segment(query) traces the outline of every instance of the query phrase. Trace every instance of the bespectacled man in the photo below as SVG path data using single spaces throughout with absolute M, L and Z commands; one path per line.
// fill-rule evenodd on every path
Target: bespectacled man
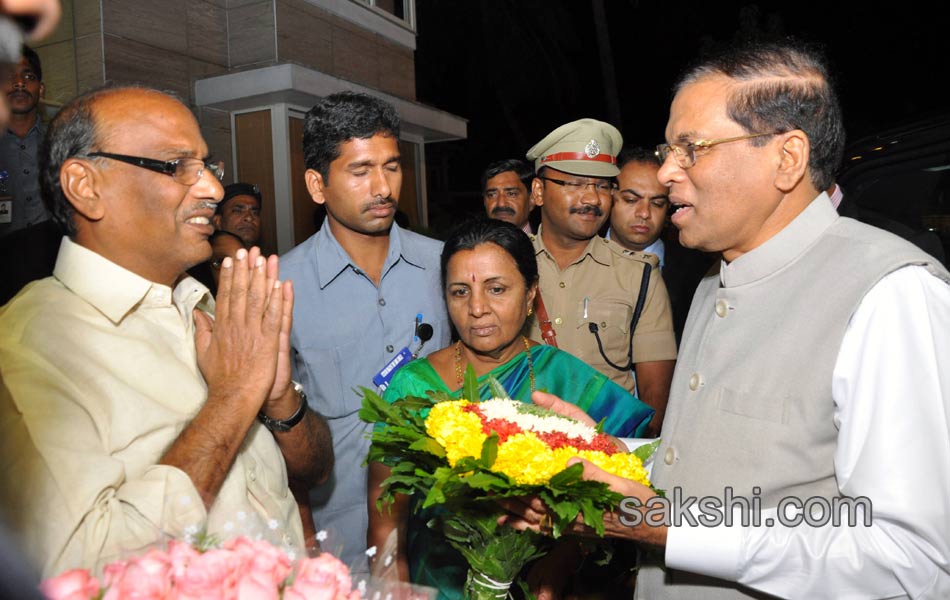
M 211 216 L 222 195 L 222 164 L 211 159 L 192 112 L 176 98 L 148 88 L 120 87 L 91 91 L 69 102 L 49 124 L 48 149 L 42 158 L 44 192 L 51 200 L 53 216 L 65 232 L 53 276 L 29 286 L 0 311 L 0 477 L 0 503 L 27 552 L 47 577 L 70 568 L 99 569 L 107 559 L 155 544 L 167 534 L 177 538 L 198 530 L 220 537 L 271 529 L 285 547 L 302 549 L 305 543 L 298 503 L 289 489 L 325 480 L 333 461 L 326 421 L 307 407 L 306 398 L 290 378 L 290 335 L 293 294 L 291 283 L 277 281 L 277 257 L 264 258 L 256 247 L 224 261 L 217 301 L 184 270 L 210 257 Z

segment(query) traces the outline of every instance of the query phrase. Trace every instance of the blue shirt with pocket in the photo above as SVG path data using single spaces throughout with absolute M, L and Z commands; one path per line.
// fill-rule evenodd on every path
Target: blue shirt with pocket
M 359 387 L 375 388 L 372 379 L 402 348 L 412 343 L 417 313 L 434 328 L 433 337 L 421 348 L 420 357 L 447 345 L 450 339 L 450 326 L 441 289 L 439 264 L 442 243 L 392 224 L 388 252 L 378 287 L 352 260 L 333 235 L 326 220 L 320 230 L 280 259 L 280 279 L 293 281 L 295 296 L 292 333 L 293 377 L 303 385 L 311 407 L 327 418 L 332 434 L 336 463 L 330 480 L 310 493 L 316 529 L 327 531 L 328 537 L 321 547 L 339 556 L 358 573 L 366 571 L 367 473 L 362 464 L 368 452 L 371 424 L 362 423 L 357 415 L 362 403 Z

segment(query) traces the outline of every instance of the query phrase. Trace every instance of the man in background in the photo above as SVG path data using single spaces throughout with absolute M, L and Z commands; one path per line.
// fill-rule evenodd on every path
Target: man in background
M 481 186 L 486 214 L 490 217 L 508 222 L 522 229 L 529 236 L 532 232 L 530 217 L 534 206 L 530 197 L 529 190 L 534 174 L 533 169 L 523 161 L 514 158 L 490 163 L 481 176 Z
M 618 187 L 610 214 L 607 237 L 629 250 L 657 255 L 660 270 L 664 268 L 665 248 L 661 235 L 666 224 L 669 205 L 669 189 L 656 179 L 660 164 L 653 150 L 637 147 L 623 149 L 618 156 L 617 165 L 620 171 L 617 177 Z
M 261 230 L 261 217 L 262 199 L 259 187 L 252 184 L 239 182 L 230 184 L 224 188 L 224 197 L 217 207 L 213 222 L 217 230 L 229 232 L 241 238 L 245 248 L 249 248 L 260 244 Z
M 610 215 L 610 228 L 605 236 L 632 252 L 642 252 L 656 255 L 659 261 L 659 268 L 669 294 L 677 343 L 680 341 L 692 298 L 698 283 L 716 260 L 714 255 L 683 247 L 679 242 L 676 228 L 667 226 L 669 218 L 669 187 L 658 182 L 657 175 L 661 165 L 654 151 L 639 147 L 623 149 L 618 157 L 618 188 Z
M 582 119 L 558 127 L 528 151 L 527 158 L 534 161 L 537 173 L 532 183 L 532 200 L 541 207 L 541 225 L 533 240 L 539 265 L 539 286 L 531 337 L 550 342 L 552 330 L 559 348 L 576 355 L 632 394 L 636 390 L 639 397 L 656 411 L 647 432 L 656 436 L 661 426 L 676 357 L 676 347 L 667 288 L 658 272 L 656 256 L 628 250 L 596 235 L 609 217 L 617 174 L 616 157 L 623 141 L 619 131 L 610 124 L 592 119 Z
M 368 433 L 372 426 L 359 419 L 361 403 L 359 387 L 376 388 L 372 380 L 404 346 L 412 344 L 419 315 L 434 328 L 433 338 L 421 355 L 448 345 L 450 331 L 440 283 L 440 243 L 394 224 L 402 181 L 402 171 L 398 143 L 401 122 L 393 107 L 380 99 L 361 93 L 341 92 L 322 99 L 305 115 L 304 134 L 305 183 L 313 201 L 326 208 L 325 220 L 319 231 L 281 258 L 281 276 L 293 281 L 297 298 L 291 342 L 295 377 L 301 382 L 313 407 L 328 418 L 337 463 L 329 481 L 313 490 L 310 497 L 316 527 L 329 533 L 323 548 L 335 552 L 357 572 L 366 572 L 367 524 L 367 470 L 363 464 L 369 448 Z

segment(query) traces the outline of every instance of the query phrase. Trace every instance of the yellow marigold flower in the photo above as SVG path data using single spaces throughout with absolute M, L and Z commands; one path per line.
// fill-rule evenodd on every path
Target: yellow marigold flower
M 432 408 L 426 420 L 426 433 L 445 448 L 449 465 L 454 466 L 462 458 L 467 456 L 480 457 L 482 446 L 487 436 L 482 432 L 481 421 L 478 415 L 461 410 L 470 402 L 462 400 L 437 403 Z
M 618 476 L 636 481 L 647 486 L 651 486 L 647 476 L 647 472 L 639 458 L 632 454 L 620 453 L 608 456 L 604 452 L 583 450 L 577 455 L 588 460 L 608 472 Z
M 559 469 L 554 458 L 554 452 L 531 431 L 510 436 L 505 443 L 500 445 L 493 470 L 507 475 L 519 484 L 533 485 L 546 483 L 554 474 L 563 469 L 563 464 Z

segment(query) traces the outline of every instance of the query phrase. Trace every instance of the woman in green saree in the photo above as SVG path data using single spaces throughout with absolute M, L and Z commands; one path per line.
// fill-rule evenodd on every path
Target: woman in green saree
M 471 365 L 479 377 L 481 400 L 490 398 L 489 375 L 499 380 L 513 399 L 530 402 L 531 393 L 537 390 L 552 393 L 579 406 L 595 420 L 604 422 L 604 432 L 619 437 L 639 437 L 652 417 L 653 410 L 590 366 L 568 353 L 530 340 L 524 335 L 537 289 L 538 273 L 533 245 L 526 235 L 515 226 L 493 219 L 479 219 L 462 224 L 447 239 L 441 256 L 441 274 L 448 312 L 459 338 L 456 343 L 401 367 L 382 396 L 389 402 L 408 395 L 425 396 L 428 391 L 442 391 L 459 398 L 466 366 Z M 413 511 L 410 498 L 403 497 L 381 511 L 375 507 L 380 485 L 390 470 L 377 462 L 369 465 L 369 544 L 381 547 L 393 529 L 397 530 L 398 547 L 397 564 L 400 578 L 439 589 L 439 599 L 461 598 L 467 567 L 463 557 L 425 525 L 434 513 Z

